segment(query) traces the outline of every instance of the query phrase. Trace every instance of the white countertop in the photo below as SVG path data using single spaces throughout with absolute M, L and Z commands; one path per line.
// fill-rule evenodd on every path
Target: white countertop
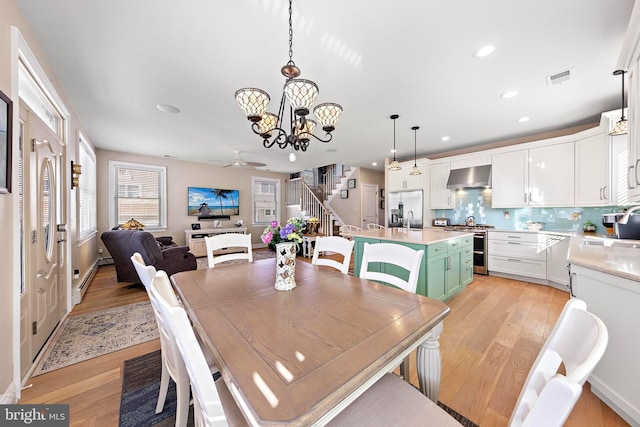
M 634 240 L 622 240 L 598 237 L 584 236 L 572 236 L 568 256 L 569 263 L 609 274 L 640 282 L 640 241 Z
M 412 229 L 408 232 L 402 228 L 388 228 L 384 229 L 365 230 L 349 233 L 355 237 L 395 241 L 405 243 L 428 245 L 468 235 L 473 235 L 473 232 L 459 231 L 446 231 L 442 229 L 429 228 L 425 229 Z

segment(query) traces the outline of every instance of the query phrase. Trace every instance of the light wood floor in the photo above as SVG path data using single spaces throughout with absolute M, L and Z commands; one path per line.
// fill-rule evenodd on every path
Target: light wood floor
M 476 275 L 467 289 L 448 302 L 452 310 L 445 322 L 444 332 L 440 340 L 443 364 L 440 400 L 483 427 L 506 426 L 523 382 L 544 340 L 551 330 L 568 296 L 564 292 L 545 286 L 493 277 Z M 57 403 L 70 404 L 71 426 L 118 426 L 123 361 L 159 349 L 159 339 L 28 379 L 27 385 L 33 385 L 23 391 L 20 403 L 52 404 Z M 71 316 L 141 301 L 148 299 L 142 287 L 116 282 L 114 266 L 101 267 L 89 287 L 82 303 L 74 307 Z M 584 392 L 565 426 L 626 426 L 625 422 L 591 393 L 587 383 Z M 415 363 L 411 364 L 411 381 L 417 386 Z

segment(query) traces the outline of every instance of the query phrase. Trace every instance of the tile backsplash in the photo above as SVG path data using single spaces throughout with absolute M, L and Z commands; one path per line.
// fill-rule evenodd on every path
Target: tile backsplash
M 491 208 L 491 189 L 468 189 L 456 191 L 456 203 L 454 209 L 435 209 L 436 217 L 448 217 L 452 224 L 463 224 L 469 216 L 474 216 L 476 224 L 487 224 L 503 229 L 526 230 L 526 223 L 530 221 L 544 223 L 543 230 L 568 231 L 582 231 L 583 224 L 589 220 L 597 226 L 596 233 L 606 234 L 606 230 L 601 221 L 601 215 L 607 213 L 622 212 L 624 208 L 616 206 L 598 207 L 558 207 L 554 208 L 534 207 L 512 208 Z

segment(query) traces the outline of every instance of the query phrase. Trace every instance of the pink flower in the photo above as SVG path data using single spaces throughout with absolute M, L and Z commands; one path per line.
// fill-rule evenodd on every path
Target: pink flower
M 268 244 L 272 241 L 273 237 L 273 233 L 270 231 L 268 231 L 262 235 L 262 239 L 263 243 Z

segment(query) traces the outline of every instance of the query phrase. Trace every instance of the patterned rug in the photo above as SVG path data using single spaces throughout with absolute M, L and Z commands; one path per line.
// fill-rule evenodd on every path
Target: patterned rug
M 260 260 L 264 259 L 275 258 L 275 252 L 270 250 L 257 250 L 253 251 L 253 257 L 254 261 Z M 197 269 L 204 269 L 208 268 L 208 260 L 206 256 L 197 258 Z M 245 260 L 233 260 L 217 265 L 234 264 L 248 262 Z
M 47 349 L 32 376 L 35 376 L 125 348 L 158 338 L 156 321 L 149 301 L 145 301 L 93 313 L 68 317 Z
M 175 383 L 171 380 L 163 412 L 155 415 L 155 408 L 159 391 L 161 372 L 161 358 L 160 351 L 155 351 L 124 362 L 122 394 L 121 398 L 119 427 L 128 427 L 147 426 L 162 427 L 175 425 L 176 399 Z M 437 404 L 465 427 L 479 427 L 477 424 L 442 403 Z M 193 406 L 190 406 L 188 425 L 190 427 L 194 425 Z M 219 374 L 215 374 L 214 379 L 219 378 Z

